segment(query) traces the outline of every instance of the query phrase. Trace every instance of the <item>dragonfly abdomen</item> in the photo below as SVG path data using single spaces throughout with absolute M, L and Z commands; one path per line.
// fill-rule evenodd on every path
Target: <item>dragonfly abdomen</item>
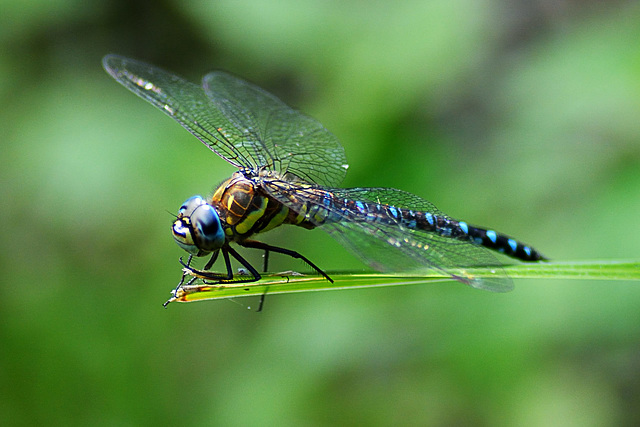
M 538 261 L 546 258 L 530 246 L 516 240 L 510 237 L 492 230 L 472 226 L 463 221 L 459 221 L 439 214 L 434 214 L 389 206 L 385 208 L 404 226 L 413 229 L 423 230 L 435 233 L 441 236 L 459 240 L 463 240 L 495 250 L 506 255 L 526 261 Z
M 314 190 L 312 201 L 305 203 L 302 207 L 301 212 L 305 217 L 307 222 L 311 222 L 318 225 L 335 222 L 344 221 L 391 224 L 402 228 L 425 231 L 444 237 L 468 242 L 486 247 L 512 257 L 527 261 L 536 261 L 547 259 L 530 246 L 493 230 L 471 226 L 465 222 L 453 219 L 439 212 L 435 213 L 415 209 L 403 208 L 387 204 L 341 198 L 338 193 L 322 190 Z
M 442 214 L 397 207 L 390 205 L 338 198 L 330 192 L 325 192 L 314 204 L 313 209 L 316 222 L 322 223 L 336 221 L 346 217 L 354 221 L 379 222 L 397 225 L 408 229 L 421 230 L 439 235 L 443 237 L 471 242 L 524 261 L 538 261 L 546 258 L 530 246 L 493 230 L 471 226 L 465 222 L 456 220 Z M 318 221 L 320 216 L 322 220 Z
M 505 235 L 499 233 L 493 230 L 486 229 L 470 226 L 463 222 L 458 222 L 460 227 L 468 228 L 468 235 L 472 242 L 497 251 L 506 255 L 526 261 L 535 261 L 548 259 L 530 246 Z

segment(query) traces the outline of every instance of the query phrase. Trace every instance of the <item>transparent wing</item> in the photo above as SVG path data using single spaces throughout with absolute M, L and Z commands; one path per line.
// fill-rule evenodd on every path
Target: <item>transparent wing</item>
M 513 288 L 512 280 L 505 273 L 496 257 L 486 248 L 469 242 L 442 236 L 428 231 L 412 229 L 398 221 L 393 222 L 388 218 L 382 221 L 357 211 L 344 209 L 344 205 L 323 203 L 323 198 L 318 197 L 318 189 L 300 187 L 294 191 L 278 184 L 265 182 L 268 192 L 274 197 L 291 208 L 299 211 L 303 204 L 317 205 L 319 210 L 326 213 L 330 219 L 326 221 L 314 221 L 320 227 L 373 268 L 379 271 L 437 272 L 442 273 L 473 287 L 496 292 L 506 292 Z M 392 206 L 416 211 L 427 212 L 440 216 L 447 217 L 431 203 L 412 194 L 400 190 L 381 188 L 355 188 L 351 189 L 320 189 L 333 194 L 333 200 L 351 200 Z M 465 273 L 465 268 L 489 266 L 495 271 L 495 276 L 488 278 L 475 277 L 470 273 Z
M 336 138 L 318 122 L 288 107 L 272 95 L 244 81 L 224 73 L 212 73 L 205 77 L 206 89 L 168 72 L 142 62 L 114 55 L 108 55 L 103 60 L 104 67 L 110 75 L 127 88 L 152 104 L 174 119 L 217 154 L 236 167 L 257 170 L 262 167 L 278 172 L 282 176 L 288 172 L 304 180 L 325 185 L 338 185 L 346 173 L 346 160 L 343 149 Z
M 225 136 L 216 124 L 220 121 L 220 112 L 215 109 L 201 87 L 160 69 L 138 61 L 114 55 L 108 55 L 103 60 L 103 66 L 109 74 L 125 87 L 149 102 L 174 119 L 217 154 L 236 167 L 254 168 L 258 166 L 242 147 L 242 141 L 237 132 Z
M 204 90 L 231 127 L 242 131 L 244 136 L 242 148 L 259 165 L 273 164 L 272 168 L 280 172 L 282 177 L 287 173 L 293 174 L 305 181 L 332 187 L 341 183 L 346 173 L 347 167 L 344 150 L 335 136 L 316 120 L 291 108 L 271 94 L 252 84 L 222 72 L 214 72 L 205 76 L 203 80 Z

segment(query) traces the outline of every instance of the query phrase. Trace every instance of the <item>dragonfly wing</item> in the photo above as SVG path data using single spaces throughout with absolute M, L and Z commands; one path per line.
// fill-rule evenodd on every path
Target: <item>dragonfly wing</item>
M 512 281 L 503 270 L 499 261 L 488 249 L 465 240 L 458 240 L 431 232 L 408 227 L 400 221 L 393 221 L 387 216 L 381 219 L 353 209 L 346 209 L 341 200 L 354 200 L 369 204 L 388 205 L 416 211 L 427 212 L 440 216 L 447 217 L 431 203 L 412 194 L 400 190 L 380 188 L 329 189 L 307 188 L 300 187 L 296 190 L 281 188 L 271 185 L 268 190 L 270 194 L 292 209 L 299 211 L 305 203 L 309 211 L 315 206 L 320 215 L 310 215 L 308 219 L 324 230 L 375 270 L 382 271 L 427 273 L 432 272 L 446 275 L 473 287 L 496 292 L 506 292 L 513 288 Z M 495 273 L 490 277 L 476 277 L 464 269 L 489 266 Z M 332 194 L 333 203 L 323 203 L 326 199 L 317 196 L 319 192 L 328 192 Z
M 288 173 L 296 176 L 303 181 L 329 186 L 336 186 L 344 179 L 347 167 L 345 153 L 337 138 L 316 120 L 291 108 L 271 94 L 252 84 L 223 72 L 213 72 L 204 76 L 203 83 L 204 91 L 232 128 L 239 129 L 246 133 L 242 148 L 258 165 L 265 165 L 284 176 Z
M 142 62 L 115 55 L 108 55 L 103 58 L 103 66 L 110 75 L 129 90 L 152 104 L 175 120 L 217 154 L 233 165 L 239 168 L 254 168 L 260 165 L 242 147 L 243 135 L 239 130 L 228 128 L 226 134 L 218 129 L 228 123 L 225 117 L 215 107 L 201 87 L 180 77 L 156 67 Z
M 349 223 L 339 222 L 325 225 L 322 227 L 333 237 L 367 264 L 378 271 L 408 272 L 445 274 L 472 287 L 497 292 L 506 292 L 513 289 L 513 284 L 495 258 L 487 249 L 473 244 L 424 232 L 385 225 L 365 223 Z M 476 277 L 465 268 L 492 266 L 493 277 Z
M 346 173 L 346 158 L 342 147 L 336 137 L 315 120 L 287 106 L 276 97 L 245 81 L 222 72 L 209 73 L 203 80 L 203 87 L 149 64 L 115 55 L 108 55 L 103 60 L 103 64 L 108 73 L 129 90 L 149 102 L 174 119 L 217 154 L 236 167 L 257 171 L 264 168 L 278 172 L 280 176 L 292 174 L 303 180 L 324 185 L 339 185 Z

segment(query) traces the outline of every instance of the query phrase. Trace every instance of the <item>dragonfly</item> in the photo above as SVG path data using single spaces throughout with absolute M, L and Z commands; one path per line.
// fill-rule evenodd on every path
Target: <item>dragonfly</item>
M 201 86 L 146 63 L 116 55 L 108 55 L 103 58 L 103 67 L 116 81 L 172 118 L 237 170 L 208 197 L 198 195 L 188 198 L 180 207 L 171 228 L 175 242 L 190 255 L 187 262 L 181 260 L 183 275 L 177 289 L 181 287 L 187 275 L 213 284 L 257 282 L 262 276 L 233 246 L 264 250 L 264 271 L 267 271 L 269 252 L 279 253 L 301 260 L 332 284 L 331 276 L 299 252 L 258 241 L 255 236 L 283 225 L 323 229 L 375 271 L 437 273 L 479 289 L 505 293 L 513 288 L 512 281 L 504 271 L 495 254 L 499 253 L 528 263 L 548 259 L 530 246 L 494 230 L 474 226 L 446 215 L 427 200 L 402 190 L 387 188 L 339 188 L 348 168 L 344 149 L 336 137 L 318 121 L 288 106 L 275 96 L 249 82 L 219 70 L 205 75 Z M 478 277 L 467 271 L 472 268 L 492 266 L 493 276 Z M 211 256 L 202 270 L 191 266 L 192 257 Z M 218 272 L 211 269 L 221 253 L 226 272 Z M 231 257 L 244 267 L 244 274 L 233 274 Z

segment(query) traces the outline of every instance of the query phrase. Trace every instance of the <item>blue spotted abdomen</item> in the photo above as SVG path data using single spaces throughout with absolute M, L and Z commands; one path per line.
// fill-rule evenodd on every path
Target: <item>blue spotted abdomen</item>
M 492 230 L 472 226 L 462 221 L 458 221 L 441 214 L 434 214 L 427 212 L 414 211 L 409 209 L 402 209 L 391 206 L 372 206 L 368 204 L 362 207 L 368 210 L 373 209 L 380 212 L 388 211 L 387 217 L 402 226 L 412 229 L 428 231 L 442 236 L 460 240 L 465 240 L 488 248 L 524 261 L 532 261 L 545 260 L 546 258 L 530 246 Z
M 530 246 L 492 230 L 472 226 L 464 222 L 453 219 L 439 212 L 435 213 L 398 207 L 390 205 L 339 198 L 336 193 L 328 192 L 318 192 L 314 203 L 305 207 L 307 218 L 311 220 L 317 225 L 328 222 L 345 220 L 350 221 L 382 222 L 388 224 L 433 233 L 443 237 L 470 242 L 499 252 L 524 261 L 532 261 L 545 260 L 546 258 Z
M 538 261 L 548 259 L 532 247 L 507 236 L 492 230 L 469 226 L 464 222 L 458 222 L 458 227 L 468 231 L 466 233 L 472 242 L 522 260 L 525 261 Z

